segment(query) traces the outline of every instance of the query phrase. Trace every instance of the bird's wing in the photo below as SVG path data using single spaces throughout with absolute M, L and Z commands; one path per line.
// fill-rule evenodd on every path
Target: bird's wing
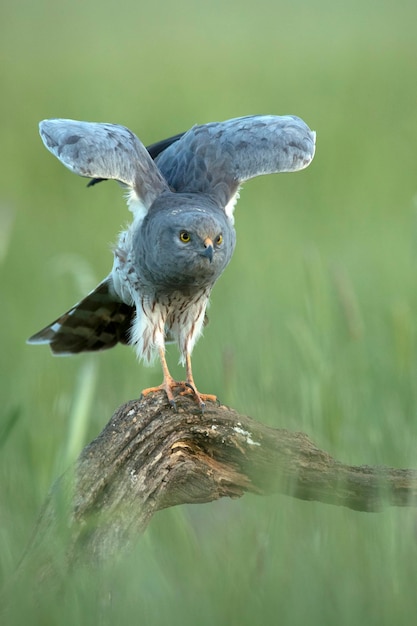
M 184 132 L 160 141 L 154 143 L 146 147 L 146 149 L 150 155 L 152 159 L 156 159 L 158 155 L 173 143 L 179 140 L 185 133 Z M 101 178 L 96 177 L 91 179 L 87 185 L 87 187 L 91 187 L 101 182 L 108 180 L 109 179 L 101 177 Z
M 230 207 L 241 183 L 256 176 L 271 173 L 296 171 L 307 167 L 313 158 L 315 150 L 315 133 L 297 116 L 268 116 L 250 116 L 196 126 L 170 144 L 157 155 L 155 159 L 158 166 L 173 191 L 210 193 L 223 208 Z
M 104 123 L 94 123 L 62 119 L 43 120 L 39 126 L 40 134 L 45 146 L 70 170 L 82 176 L 101 179 L 115 179 L 129 189 L 128 200 L 129 208 L 137 215 L 144 215 L 158 195 L 169 188 L 145 147 L 131 131 L 123 126 Z

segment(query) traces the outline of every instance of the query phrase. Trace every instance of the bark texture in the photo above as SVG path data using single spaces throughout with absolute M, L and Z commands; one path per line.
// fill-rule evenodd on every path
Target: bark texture
M 225 406 L 210 403 L 202 415 L 191 398 L 178 397 L 178 410 L 174 413 L 162 391 L 127 403 L 118 409 L 100 435 L 84 449 L 75 465 L 56 482 L 40 516 L 29 553 L 41 550 L 48 570 L 47 552 L 53 550 L 57 531 L 66 533 L 66 563 L 100 561 L 125 549 L 133 538 L 142 533 L 156 511 L 179 504 L 208 502 L 226 496 L 234 498 L 249 492 L 261 495 L 280 493 L 298 498 L 347 507 L 360 511 L 378 511 L 387 506 L 415 506 L 417 502 L 417 471 L 384 467 L 352 466 L 341 463 L 319 448 L 303 433 L 268 427 Z

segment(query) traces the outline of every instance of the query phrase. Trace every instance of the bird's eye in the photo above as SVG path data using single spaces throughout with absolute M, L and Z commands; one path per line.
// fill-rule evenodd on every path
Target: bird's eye
M 219 234 L 216 240 L 216 244 L 219 245 L 221 245 L 223 241 L 223 236 L 220 234 Z
M 186 231 L 181 231 L 179 236 L 181 241 L 184 243 L 188 243 L 189 242 L 191 238 L 189 233 Z

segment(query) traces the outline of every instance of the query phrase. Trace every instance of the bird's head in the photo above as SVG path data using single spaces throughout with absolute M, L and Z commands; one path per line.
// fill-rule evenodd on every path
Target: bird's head
M 235 233 L 232 225 L 222 209 L 207 199 L 196 194 L 169 194 L 164 202 L 152 208 L 143 222 L 135 242 L 135 254 L 141 275 L 151 275 L 153 284 L 157 283 L 163 288 L 192 290 L 214 284 L 230 260 L 235 246 Z

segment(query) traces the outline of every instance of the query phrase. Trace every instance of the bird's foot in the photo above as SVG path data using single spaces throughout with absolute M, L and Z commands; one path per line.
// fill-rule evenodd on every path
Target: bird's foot
M 173 390 L 178 387 L 184 387 L 186 383 L 181 383 L 174 380 L 175 379 L 169 379 L 171 380 L 166 380 L 161 384 L 159 386 L 151 387 L 144 389 L 141 393 L 141 397 L 145 397 L 151 393 L 154 393 L 162 390 L 166 393 L 168 400 L 172 407 L 176 410 L 176 405 L 174 397 Z
M 192 395 L 199 406 L 202 412 L 204 411 L 207 401 L 212 402 L 218 402 L 217 396 L 210 394 L 204 394 L 197 391 L 194 384 L 188 382 L 182 383 L 185 389 L 180 392 L 180 395 Z
M 171 378 L 164 381 L 161 385 L 144 389 L 141 393 L 141 397 L 145 397 L 151 393 L 157 392 L 162 390 L 166 393 L 168 400 L 175 411 L 177 407 L 174 396 L 174 390 L 180 390 L 176 393 L 183 396 L 188 395 L 192 395 L 202 412 L 204 411 L 207 401 L 217 402 L 217 396 L 210 394 L 200 394 L 191 383 L 184 381 L 176 381 Z

